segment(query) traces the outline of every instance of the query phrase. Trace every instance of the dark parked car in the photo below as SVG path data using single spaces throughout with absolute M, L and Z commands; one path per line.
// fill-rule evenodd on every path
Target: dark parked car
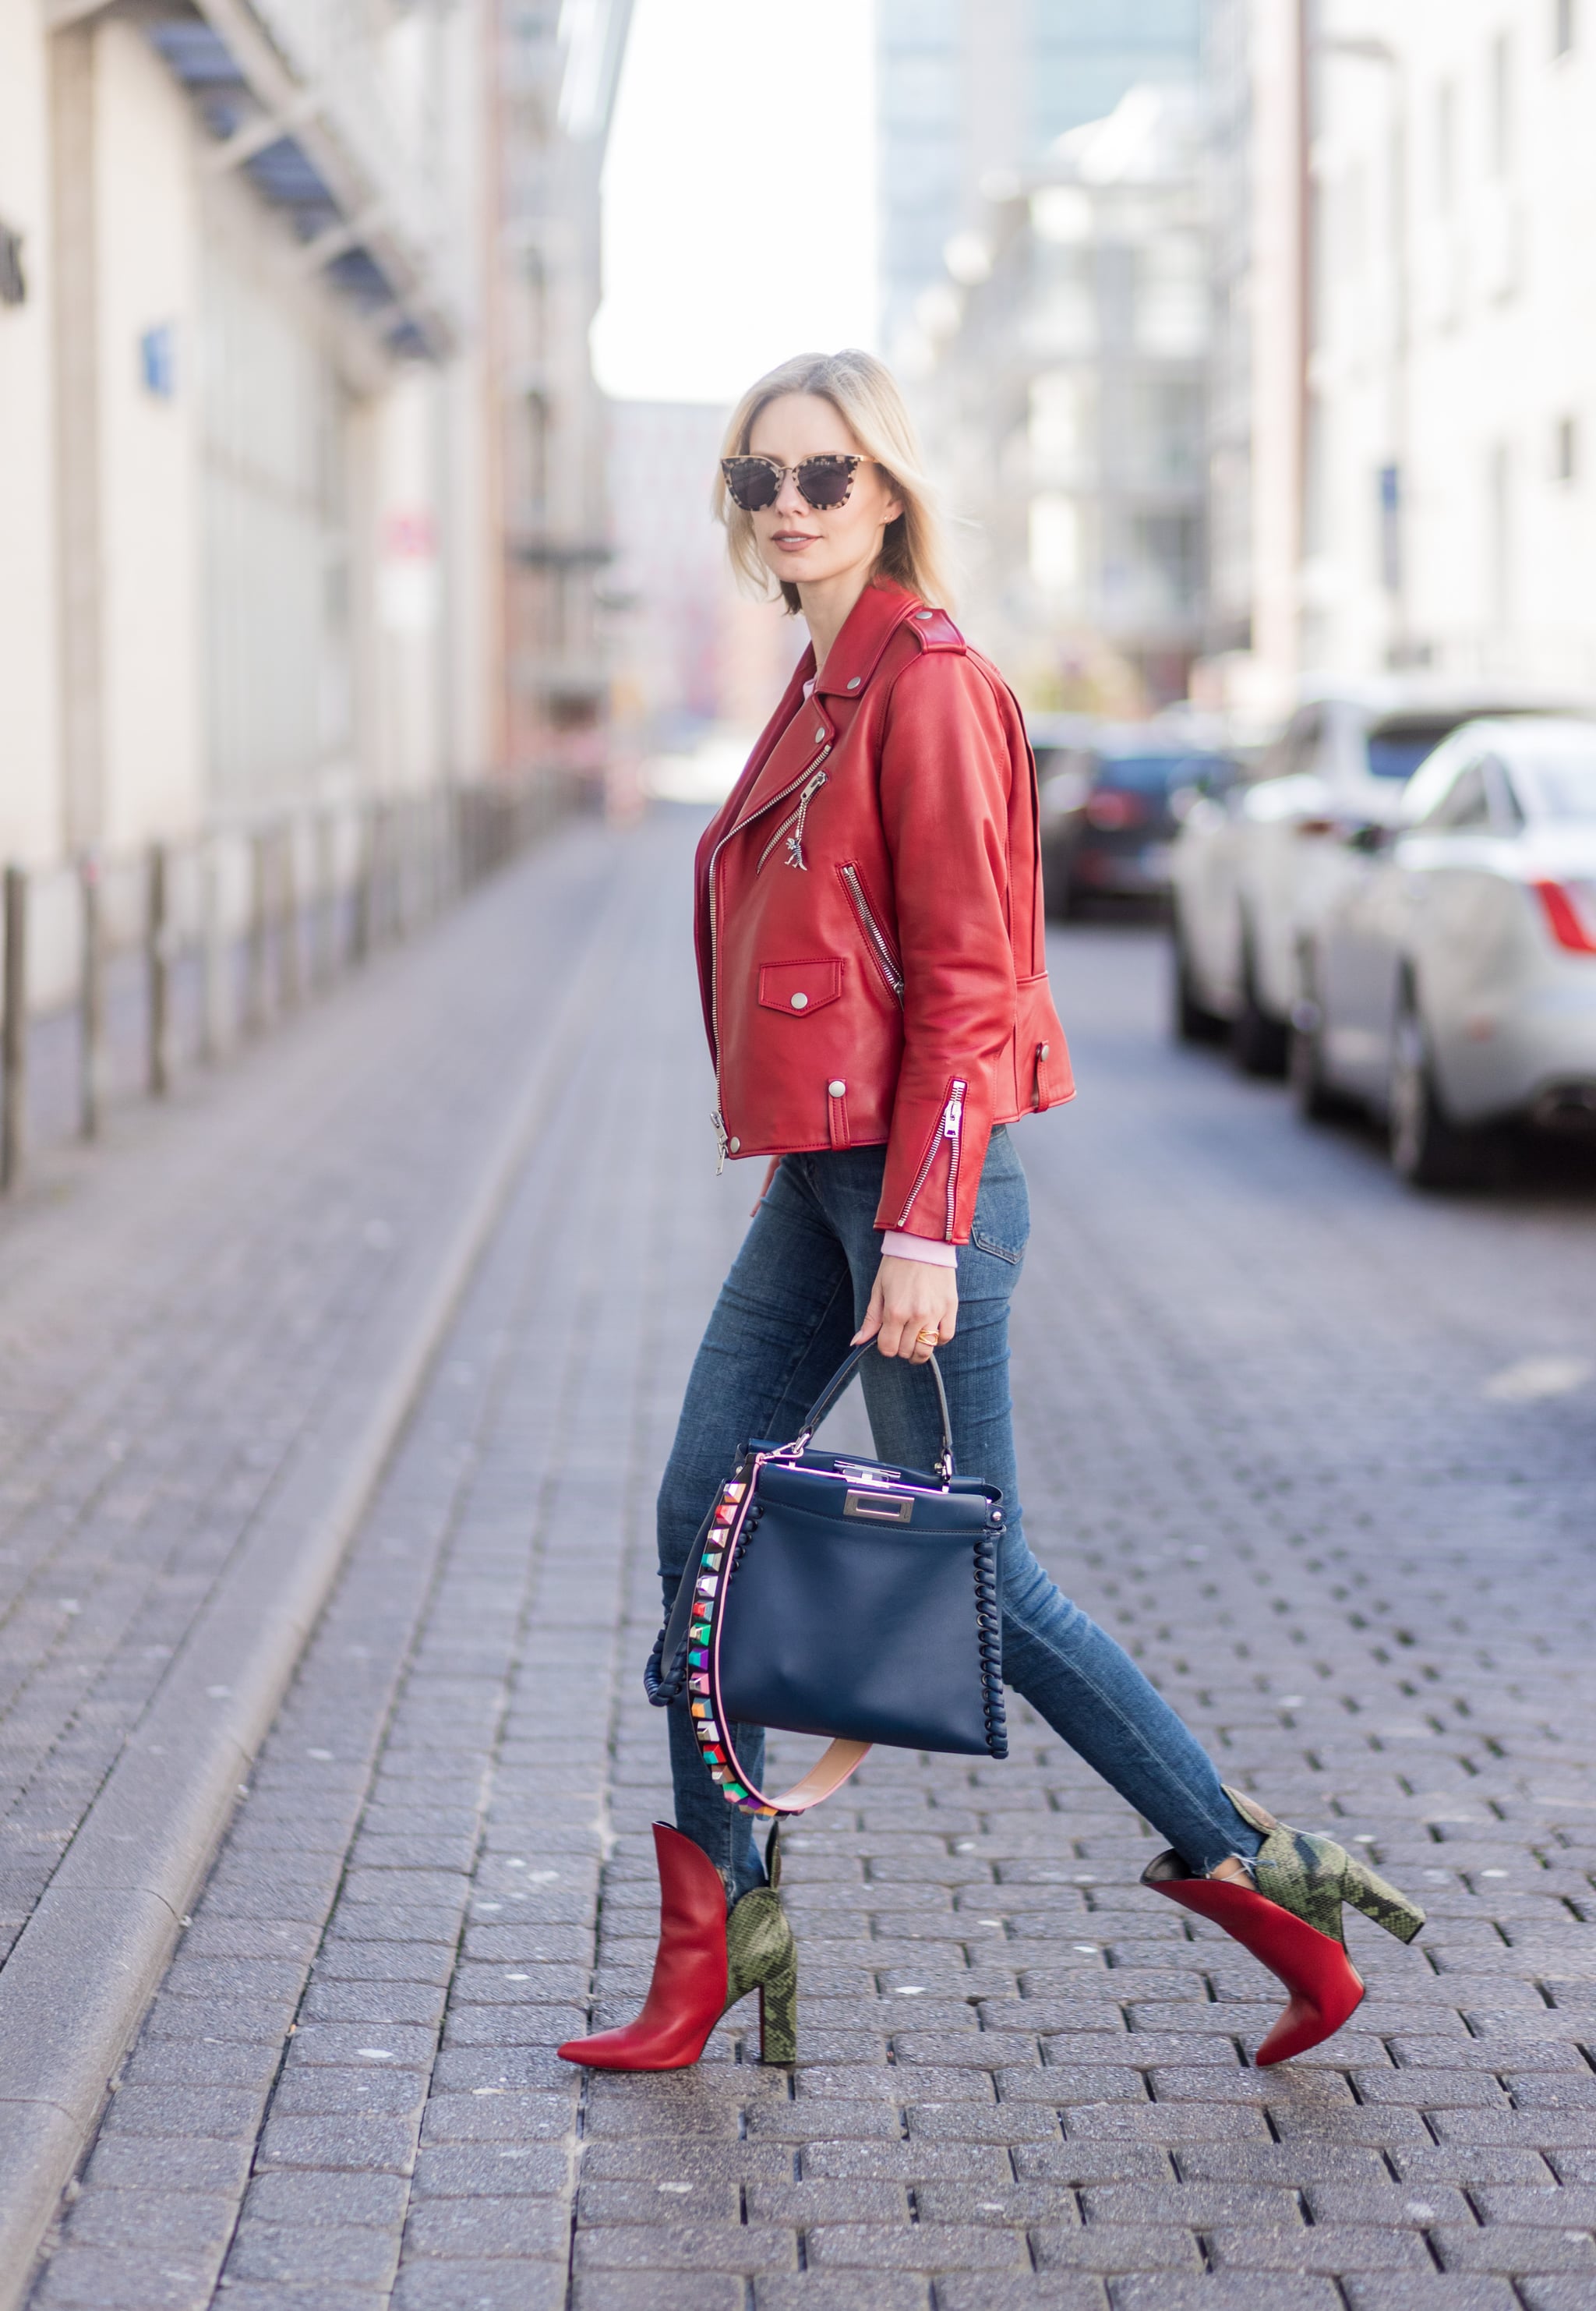
M 1169 888 L 1169 850 L 1184 810 L 1198 795 L 1218 795 L 1235 782 L 1240 770 L 1227 754 L 1198 747 L 1146 725 L 1097 729 L 1086 743 L 1050 747 L 1037 739 L 1044 881 L 1050 913 L 1068 917 L 1090 898 L 1164 898 Z

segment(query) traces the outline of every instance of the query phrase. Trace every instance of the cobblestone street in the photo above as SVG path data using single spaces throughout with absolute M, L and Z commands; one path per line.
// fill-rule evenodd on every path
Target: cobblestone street
M 1289 1820 L 1356 1841 L 1431 1916 L 1411 1949 L 1348 1916 L 1368 2001 L 1314 2055 L 1260 2073 L 1247 2061 L 1282 2000 L 1238 1948 L 1137 1885 L 1153 1836 L 1017 1703 L 1006 1765 L 883 1752 L 786 1840 L 785 1889 L 800 1944 L 799 2063 L 761 2070 L 749 2002 L 693 2071 L 656 2078 L 579 2073 L 553 2046 L 635 2010 L 658 1914 L 649 1823 L 669 1808 L 663 1729 L 639 1678 L 658 1618 L 651 1507 L 690 1356 L 762 1175 L 752 1163 L 718 1177 L 687 922 L 693 814 L 664 812 L 626 835 L 570 831 L 175 1112 L 126 1126 L 126 1145 L 60 1167 L 0 1228 L 4 1461 L 0 1770 L 7 1945 L 22 1926 L 204 1596 L 381 1313 L 393 1267 L 461 1196 L 510 1097 L 536 1073 L 544 1098 L 511 1190 L 379 1484 L 31 2287 L 39 2311 L 1579 2311 L 1596 2303 L 1596 1179 L 1427 1200 L 1398 1186 L 1371 1137 L 1299 1125 L 1283 1092 L 1167 1041 L 1162 935 L 1110 923 L 1059 934 L 1051 962 L 1082 1095 L 1014 1135 L 1031 1179 L 1033 1234 L 1016 1307 L 1016 1389 L 1028 1538 L 1060 1583 L 1126 1642 L 1236 1780 Z M 866 1443 L 851 1402 L 834 1433 Z

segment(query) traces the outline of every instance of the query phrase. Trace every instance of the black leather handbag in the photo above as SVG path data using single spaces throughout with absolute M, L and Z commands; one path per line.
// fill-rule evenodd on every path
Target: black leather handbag
M 711 1505 L 644 1677 L 650 1700 L 663 1707 L 687 1692 L 701 1755 L 728 1802 L 761 1816 L 802 1813 L 840 1787 L 875 1743 L 954 1754 L 1007 1756 L 996 1566 L 1004 1509 L 998 1487 L 955 1475 L 946 1397 L 934 1355 L 928 1362 L 940 1411 L 943 1444 L 932 1475 L 809 1449 L 811 1437 L 873 1343 L 853 1350 L 817 1400 L 791 1443 L 750 1443 Z M 734 1751 L 730 1729 L 739 1723 L 828 1736 L 832 1745 L 813 1770 L 784 1795 L 767 1795 L 752 1782 Z

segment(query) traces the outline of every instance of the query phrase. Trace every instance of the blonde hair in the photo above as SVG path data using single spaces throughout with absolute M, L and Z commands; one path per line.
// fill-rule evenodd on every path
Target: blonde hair
M 902 501 L 903 511 L 886 525 L 875 577 L 889 579 L 929 603 L 944 607 L 950 600 L 942 526 L 931 484 L 924 471 L 916 432 L 896 380 L 884 363 L 864 351 L 846 348 L 833 355 L 815 353 L 795 356 L 761 378 L 745 393 L 728 424 L 723 455 L 746 455 L 753 426 L 768 404 L 788 394 L 811 394 L 833 403 L 866 454 L 879 466 L 889 492 Z M 732 501 L 718 470 L 713 491 L 713 512 L 727 530 L 728 555 L 738 578 L 763 595 L 771 575 L 758 550 L 753 519 Z M 780 592 L 789 614 L 801 607 L 797 586 L 781 580 Z

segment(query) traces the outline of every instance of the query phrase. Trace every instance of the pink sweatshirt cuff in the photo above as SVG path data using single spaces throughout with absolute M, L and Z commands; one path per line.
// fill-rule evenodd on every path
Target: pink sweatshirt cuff
M 894 1230 L 888 1230 L 883 1234 L 882 1255 L 906 1259 L 950 1269 L 956 1268 L 956 1248 L 953 1243 Z

